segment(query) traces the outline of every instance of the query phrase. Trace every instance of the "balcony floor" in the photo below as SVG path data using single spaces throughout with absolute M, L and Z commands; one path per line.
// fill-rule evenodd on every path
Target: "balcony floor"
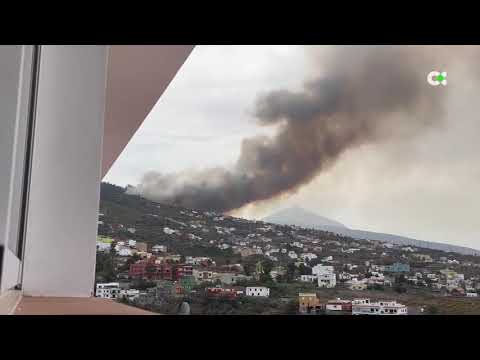
M 91 297 L 91 298 L 48 297 L 31 297 L 23 296 L 21 299 L 14 312 L 15 315 L 158 315 L 158 314 L 119 303 L 111 300 Z

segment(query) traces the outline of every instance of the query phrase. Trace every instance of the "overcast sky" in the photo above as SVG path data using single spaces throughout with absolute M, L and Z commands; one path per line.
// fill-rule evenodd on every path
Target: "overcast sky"
M 426 240 L 480 248 L 480 227 L 478 219 L 480 212 L 480 120 L 476 107 L 480 100 L 480 91 L 474 78 L 470 77 L 471 67 L 452 64 L 448 64 L 448 86 L 441 89 L 432 87 L 431 91 L 448 91 L 447 121 L 443 125 L 422 134 L 421 139 L 402 139 L 358 147 L 345 152 L 333 167 L 322 173 L 296 193 L 241 209 L 236 215 L 251 218 L 261 218 L 281 208 L 296 205 L 341 222 L 351 228 L 390 233 Z M 273 135 L 274 129 L 258 126 L 252 113 L 254 104 L 259 94 L 278 89 L 300 90 L 314 67 L 318 67 L 320 57 L 328 57 L 331 47 L 274 46 L 197 46 L 129 144 L 106 176 L 105 180 L 122 186 L 138 184 L 146 171 L 173 173 L 187 169 L 202 169 L 213 166 L 230 167 L 239 157 L 241 140 L 259 134 Z M 462 49 L 458 56 L 469 54 Z

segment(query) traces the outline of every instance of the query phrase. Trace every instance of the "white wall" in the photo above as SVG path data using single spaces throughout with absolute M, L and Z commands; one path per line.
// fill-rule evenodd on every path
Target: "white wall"
M 15 46 L 0 46 L 0 170 L 0 246 L 5 246 L 3 264 L 0 270 L 0 293 L 12 287 L 18 283 L 20 261 L 18 257 L 18 252 L 20 213 L 25 155 L 25 143 L 27 128 L 27 120 L 32 58 L 32 46 Z
M 107 46 L 42 46 L 33 159 L 22 287 L 25 295 L 40 296 L 63 296 L 84 297 L 93 295 L 100 174 L 105 102 Z

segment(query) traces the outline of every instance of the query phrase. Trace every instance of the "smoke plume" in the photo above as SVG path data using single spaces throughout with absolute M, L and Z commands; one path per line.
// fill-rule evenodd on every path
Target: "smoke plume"
M 365 144 L 415 136 L 442 122 L 444 89 L 430 87 L 426 81 L 426 74 L 434 69 L 439 51 L 432 47 L 339 47 L 329 59 L 318 64 L 318 73 L 306 82 L 303 91 L 279 90 L 260 95 L 253 109 L 259 125 L 274 126 L 277 132 L 273 137 L 256 137 L 243 140 L 240 157 L 232 168 L 214 168 L 201 171 L 186 171 L 173 174 L 147 173 L 135 189 L 136 193 L 153 200 L 192 208 L 230 211 L 256 201 L 270 199 L 282 194 L 294 192 L 334 164 L 343 153 Z

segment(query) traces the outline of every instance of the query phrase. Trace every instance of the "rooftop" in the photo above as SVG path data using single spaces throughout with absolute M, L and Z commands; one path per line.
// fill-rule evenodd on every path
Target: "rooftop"
M 22 296 L 20 292 L 10 291 L 0 297 L 0 313 L 11 315 L 158 315 L 154 313 L 106 299 L 92 297 L 88 298 L 70 297 L 34 297 Z

